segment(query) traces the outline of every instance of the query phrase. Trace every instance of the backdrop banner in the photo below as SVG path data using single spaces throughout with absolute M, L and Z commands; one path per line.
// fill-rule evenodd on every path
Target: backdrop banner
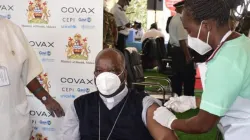
M 103 0 L 95 0 L 90 2 L 89 0 L 62 0 L 58 1 L 54 0 L 1 0 L 0 5 L 0 16 L 11 20 L 21 27 L 29 41 L 30 46 L 33 47 L 43 66 L 44 72 L 37 77 L 43 87 L 49 92 L 51 96 L 56 99 L 67 112 L 68 105 L 72 104 L 74 99 L 82 95 L 87 94 L 96 90 L 94 82 L 94 77 L 93 73 L 94 69 L 95 58 L 97 54 L 102 48 L 103 14 Z M 42 103 L 38 100 L 27 90 L 27 97 L 30 104 L 30 116 L 33 127 L 32 139 L 37 140 L 57 140 L 58 133 L 63 120 L 63 118 L 53 118 Z

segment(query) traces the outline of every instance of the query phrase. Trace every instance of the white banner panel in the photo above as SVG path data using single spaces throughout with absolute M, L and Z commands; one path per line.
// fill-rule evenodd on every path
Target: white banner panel
M 29 43 L 34 49 L 37 55 L 40 59 L 42 63 L 44 71 L 38 78 L 41 84 L 62 106 L 66 110 L 68 106 L 72 103 L 74 99 L 80 96 L 96 90 L 94 83 L 94 77 L 93 73 L 94 69 L 95 58 L 97 54 L 102 48 L 103 14 L 103 0 L 95 0 L 91 1 L 87 0 L 62 0 L 58 1 L 54 0 L 1 0 L 0 5 L 0 16 L 9 19 L 13 21 L 22 28 L 29 41 Z M 63 119 L 53 118 L 49 112 L 45 108 L 31 93 L 27 91 L 27 96 L 31 107 L 30 116 L 33 126 L 32 139 L 47 140 L 57 140 L 58 133 Z

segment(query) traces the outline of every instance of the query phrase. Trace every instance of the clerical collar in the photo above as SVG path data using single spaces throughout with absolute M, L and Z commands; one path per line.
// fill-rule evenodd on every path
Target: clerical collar
M 124 97 L 128 94 L 128 89 L 126 85 L 124 88 L 120 93 L 113 97 L 109 98 L 107 98 L 99 94 L 104 103 L 107 107 L 110 111 L 113 107 L 114 107 L 119 103 L 121 102 Z

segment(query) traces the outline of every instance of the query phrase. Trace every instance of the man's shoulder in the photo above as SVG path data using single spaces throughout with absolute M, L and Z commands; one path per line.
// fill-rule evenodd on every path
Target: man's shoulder
M 83 100 L 87 100 L 94 97 L 98 95 L 98 91 L 96 91 L 83 95 L 80 96 L 74 100 L 75 103 L 85 101 Z
M 131 89 L 130 90 L 131 95 L 132 93 L 133 98 L 138 100 L 138 99 L 142 100 L 146 97 L 150 95 L 143 91 L 138 91 Z

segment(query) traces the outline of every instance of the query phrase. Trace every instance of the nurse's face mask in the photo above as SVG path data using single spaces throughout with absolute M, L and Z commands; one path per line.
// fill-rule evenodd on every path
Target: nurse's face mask
M 203 23 L 203 21 L 202 21 L 200 26 L 199 29 L 198 34 L 196 38 L 194 38 L 189 35 L 188 36 L 188 44 L 190 48 L 191 48 L 201 55 L 204 55 L 211 50 L 212 50 L 212 48 L 208 43 L 210 35 L 210 30 L 207 35 L 207 40 L 208 41 L 204 42 L 200 39 L 199 40 L 202 25 Z
M 116 93 L 121 86 L 122 85 L 125 83 L 125 80 L 121 82 L 120 78 L 119 78 L 124 72 L 124 70 L 122 70 L 122 72 L 118 74 L 114 72 L 103 72 L 99 74 L 96 72 L 95 71 L 95 75 L 98 75 L 95 77 L 96 81 L 96 86 L 101 94 L 102 95 L 105 97 L 112 97 L 118 94 Z

